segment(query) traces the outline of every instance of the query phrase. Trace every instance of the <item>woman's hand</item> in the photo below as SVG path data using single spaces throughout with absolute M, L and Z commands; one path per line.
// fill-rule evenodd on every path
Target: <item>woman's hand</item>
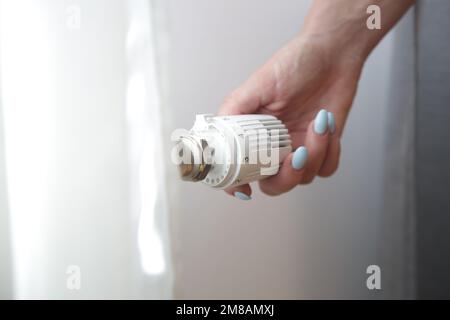
M 274 115 L 284 122 L 291 134 L 294 151 L 284 161 L 278 174 L 260 181 L 260 187 L 263 192 L 270 195 L 277 195 L 290 190 L 298 184 L 308 184 L 318 175 L 324 177 L 332 175 L 338 167 L 340 150 L 340 136 L 354 97 L 362 65 L 360 60 L 346 56 L 340 57 L 330 48 L 319 41 L 300 36 L 293 40 L 278 52 L 259 70 L 255 73 L 240 87 L 230 95 L 220 109 L 220 115 L 260 113 Z M 240 192 L 241 199 L 251 195 L 250 185 L 242 185 L 226 191 L 231 194 Z
M 241 86 L 230 95 L 220 109 L 220 115 L 258 113 L 274 115 L 284 122 L 291 134 L 294 150 L 284 161 L 278 174 L 260 181 L 260 187 L 263 192 L 270 195 L 276 195 L 289 191 L 297 185 L 311 183 L 316 176 L 326 177 L 332 175 L 338 167 L 340 151 L 340 138 L 356 91 L 357 85 L 364 62 L 371 51 L 383 37 L 395 24 L 414 2 L 414 0 L 393 1 L 389 0 L 332 0 L 315 0 L 307 16 L 300 35 L 294 39 L 279 51 Z M 367 8 L 375 3 L 379 9 L 382 17 L 380 29 L 369 30 L 366 23 L 368 17 Z M 226 191 L 242 199 L 250 199 L 251 189 L 249 185 L 244 185 Z

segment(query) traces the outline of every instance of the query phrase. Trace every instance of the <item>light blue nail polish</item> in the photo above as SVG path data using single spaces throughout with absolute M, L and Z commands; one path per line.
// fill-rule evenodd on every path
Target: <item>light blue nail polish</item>
M 328 126 L 331 134 L 333 134 L 334 133 L 336 129 L 335 120 L 333 113 L 329 112 L 327 113 L 328 119 Z
M 244 193 L 236 191 L 234 194 L 235 197 L 242 200 L 252 200 L 250 199 L 252 198 Z
M 305 147 L 301 146 L 294 152 L 292 159 L 292 166 L 295 170 L 299 170 L 303 168 L 306 162 L 308 155 L 307 149 Z
M 314 131 L 318 134 L 323 134 L 326 132 L 328 124 L 328 118 L 327 111 L 323 109 L 321 110 L 320 110 L 316 117 L 314 121 Z

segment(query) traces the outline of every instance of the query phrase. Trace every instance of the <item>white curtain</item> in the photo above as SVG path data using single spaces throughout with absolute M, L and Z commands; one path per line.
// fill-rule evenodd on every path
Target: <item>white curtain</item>
M 170 253 L 166 170 L 161 128 L 163 99 L 159 74 L 160 50 L 155 50 L 162 37 L 158 30 L 161 13 L 150 0 L 2 0 L 0 10 L 0 93 L 0 294 L 2 298 L 61 298 L 65 299 L 116 298 L 172 298 L 172 270 Z

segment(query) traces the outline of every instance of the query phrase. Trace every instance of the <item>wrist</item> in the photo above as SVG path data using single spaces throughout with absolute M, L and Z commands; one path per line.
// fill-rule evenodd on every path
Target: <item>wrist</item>
M 306 41 L 312 41 L 317 43 L 332 54 L 335 60 L 353 61 L 362 65 L 367 58 L 371 51 L 378 41 L 377 37 L 372 31 L 372 34 L 368 33 L 364 17 L 357 15 L 349 15 L 344 17 L 340 17 L 335 13 L 328 14 L 328 13 L 319 12 L 313 13 L 309 16 L 298 36 Z M 326 16 L 331 14 L 331 18 Z
M 315 0 L 305 21 L 300 33 L 300 37 L 322 42 L 323 46 L 334 52 L 336 56 L 346 60 L 348 59 L 358 61 L 363 64 L 372 50 L 384 36 L 395 24 L 414 2 L 414 0 L 404 0 L 400 1 L 384 0 Z M 375 3 L 383 13 L 383 24 L 380 29 L 368 29 L 367 24 L 368 13 L 366 8 Z
M 357 73 L 359 74 L 367 58 L 368 54 L 365 46 L 360 43 L 352 44 L 354 43 L 347 43 L 342 39 L 337 38 L 334 33 L 329 33 L 307 32 L 303 30 L 297 37 L 297 41 L 300 43 L 302 48 L 314 48 L 314 51 L 319 53 L 323 59 L 323 63 L 327 64 L 332 70 L 347 73 Z

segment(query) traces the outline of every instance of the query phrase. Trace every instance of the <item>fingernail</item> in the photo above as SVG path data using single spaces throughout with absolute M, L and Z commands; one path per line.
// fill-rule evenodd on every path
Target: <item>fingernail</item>
M 335 119 L 333 113 L 329 112 L 327 113 L 328 119 L 328 126 L 331 134 L 333 134 L 335 132 L 336 128 L 335 123 Z
M 250 199 L 252 198 L 244 193 L 236 191 L 234 194 L 235 197 L 242 200 L 252 200 Z
M 314 131 L 318 134 L 324 134 L 327 129 L 328 118 L 327 111 L 323 109 L 321 110 L 320 110 L 316 117 L 314 121 Z
M 305 147 L 301 146 L 294 152 L 292 159 L 292 166 L 295 170 L 299 170 L 303 168 L 306 162 L 308 154 L 307 150 Z

